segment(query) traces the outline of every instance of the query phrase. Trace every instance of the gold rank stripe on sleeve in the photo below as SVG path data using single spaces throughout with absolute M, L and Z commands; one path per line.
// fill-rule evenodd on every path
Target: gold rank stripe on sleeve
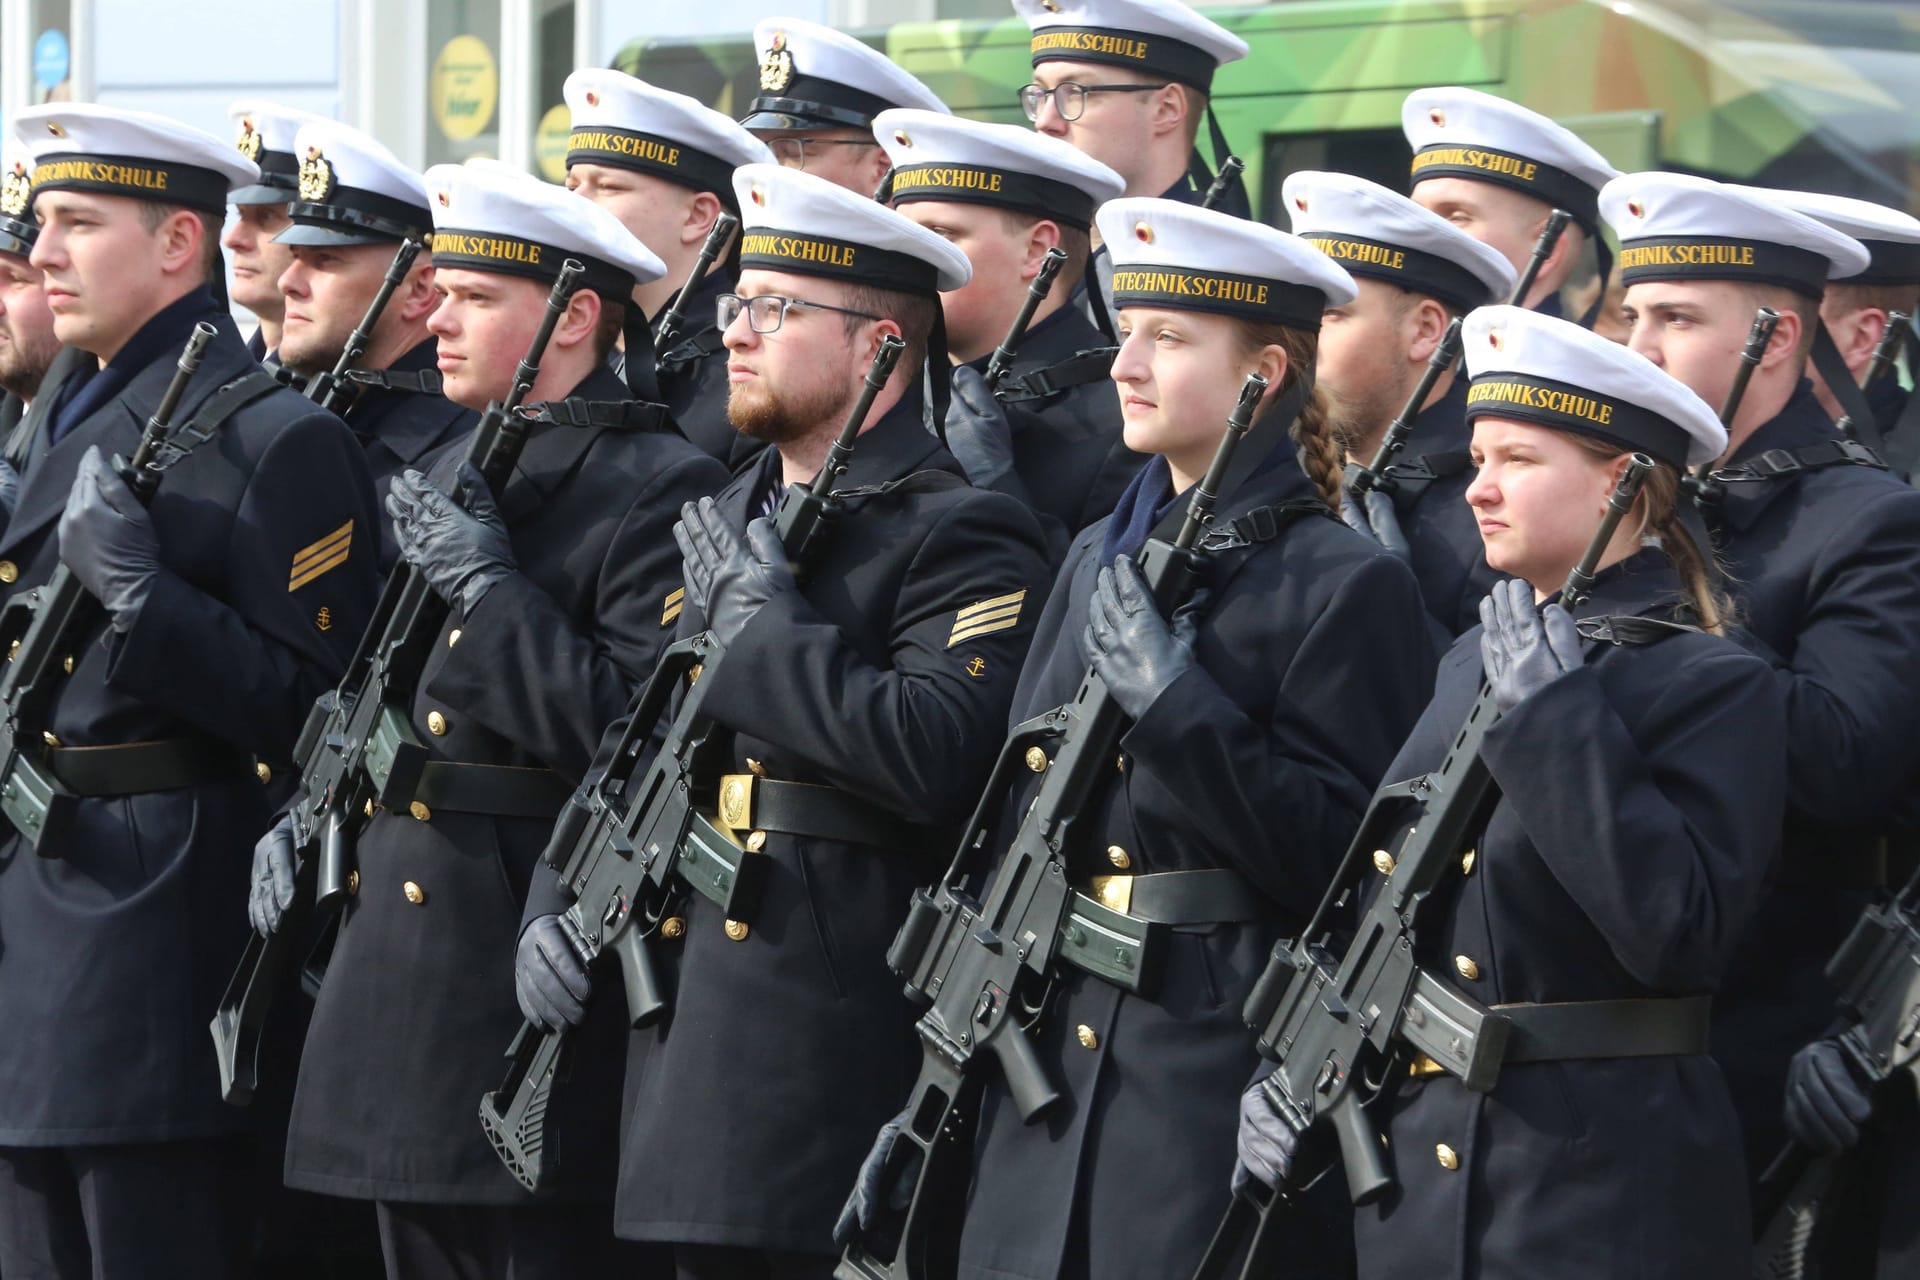
M 663 627 L 672 624 L 682 613 L 684 604 L 685 590 L 684 587 L 674 590 L 665 597 L 663 604 L 663 610 L 661 621 Z
M 962 609 L 956 613 L 954 626 L 947 645 L 948 649 L 967 640 L 1010 629 L 1017 625 L 1027 591 L 1023 590 L 982 601 Z
M 298 552 L 293 556 L 288 591 L 297 591 L 348 560 L 355 521 L 350 519 L 341 527 Z

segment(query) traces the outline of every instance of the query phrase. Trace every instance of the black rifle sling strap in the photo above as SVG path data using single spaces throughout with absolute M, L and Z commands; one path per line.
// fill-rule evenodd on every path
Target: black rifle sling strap
M 176 465 L 217 433 L 220 427 L 239 410 L 281 388 L 281 381 L 265 369 L 254 369 L 215 391 L 201 406 L 192 419 L 182 427 L 169 433 L 155 451 L 151 466 L 156 471 L 164 471 Z
M 1470 453 L 1465 450 L 1444 450 L 1389 465 L 1383 475 L 1383 487 L 1391 493 L 1396 515 L 1407 516 L 1429 487 L 1438 481 L 1462 474 L 1473 467 Z
M 1825 322 L 1815 324 L 1811 360 L 1849 422 L 1851 438 L 1876 451 L 1882 447 L 1881 435 L 1870 404 L 1838 349 Z
M 724 336 L 720 330 L 711 328 L 683 339 L 667 351 L 659 355 L 656 365 L 657 372 L 663 376 L 670 376 L 678 373 L 686 367 L 724 350 Z
M 1045 400 L 1083 385 L 1107 379 L 1118 349 L 1113 346 L 1083 350 L 1053 364 L 1035 368 L 1003 380 L 995 394 L 1005 404 L 1016 405 Z
M 443 378 L 437 369 L 424 369 L 412 371 L 377 370 L 356 370 L 346 373 L 347 380 L 363 388 L 388 390 L 411 394 L 443 395 Z
M 1836 439 L 1794 450 L 1780 449 L 1770 450 L 1744 463 L 1714 471 L 1707 479 L 1717 485 L 1773 481 L 1804 472 L 1836 466 L 1857 466 L 1886 470 L 1886 464 L 1875 450 L 1855 440 Z

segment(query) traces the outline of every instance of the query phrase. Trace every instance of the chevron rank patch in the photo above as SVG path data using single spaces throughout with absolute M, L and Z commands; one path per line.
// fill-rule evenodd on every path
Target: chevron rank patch
M 961 609 L 955 614 L 955 622 L 946 647 L 951 648 L 970 639 L 1011 629 L 1017 625 L 1027 591 L 1023 589 L 1017 592 L 985 600 Z
M 354 521 L 350 519 L 344 525 L 299 551 L 293 557 L 288 591 L 296 591 L 310 584 L 331 570 L 345 563 L 349 557 Z
M 667 594 L 664 600 L 661 621 L 663 627 L 669 626 L 681 615 L 684 605 L 685 590 L 683 586 Z

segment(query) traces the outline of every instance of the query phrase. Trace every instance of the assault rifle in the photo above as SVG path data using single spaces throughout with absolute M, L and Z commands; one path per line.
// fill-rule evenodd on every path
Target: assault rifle
M 683 339 L 687 326 L 687 312 L 699 287 L 714 263 L 721 256 L 739 223 L 738 217 L 724 210 L 717 217 L 709 232 L 682 288 L 675 296 L 668 310 L 661 316 L 654 342 L 657 366 L 668 358 L 668 354 Z
M 1493 1089 L 1506 1051 L 1510 1019 L 1483 1006 L 1422 966 L 1414 956 L 1422 908 L 1485 822 L 1499 791 L 1480 753 L 1487 733 L 1500 716 L 1490 685 L 1483 684 L 1448 752 L 1435 771 L 1377 792 L 1323 900 L 1299 938 L 1280 941 L 1242 1011 L 1263 1056 L 1279 1064 L 1261 1086 L 1268 1104 L 1300 1136 L 1324 1120 L 1333 1130 L 1354 1204 L 1371 1204 L 1394 1184 L 1383 1164 L 1379 1134 L 1365 1109 L 1378 1095 L 1373 1084 L 1405 1075 L 1409 1054 L 1423 1055 L 1477 1093 Z M 1252 1179 L 1230 1207 L 1196 1274 L 1196 1280 L 1220 1276 L 1252 1225 L 1243 1280 L 1258 1275 L 1270 1260 L 1276 1206 L 1291 1202 L 1293 1188 L 1266 1189 Z M 1561 592 L 1572 609 L 1582 603 L 1615 532 L 1653 467 L 1652 460 L 1636 453 L 1617 483 L 1599 527 Z M 1336 955 L 1331 941 L 1330 916 L 1348 897 L 1365 869 L 1384 876 L 1347 947 Z M 1404 806 L 1410 798 L 1422 807 L 1410 830 Z M 1392 836 L 1407 831 L 1395 851 Z
M 985 1055 L 997 1060 L 1021 1121 L 1031 1123 L 1060 1098 L 1029 1039 L 1028 1027 L 1060 963 L 1070 963 L 1131 991 L 1147 989 L 1156 979 L 1162 927 L 1148 925 L 1075 889 L 1068 880 L 1069 849 L 1082 838 L 1078 824 L 1098 788 L 1109 781 L 1126 717 L 1095 670 L 1088 669 L 1072 701 L 1013 728 L 949 867 L 934 891 L 918 890 L 888 955 L 889 966 L 906 981 L 909 998 L 927 1007 L 917 1026 L 923 1049 L 923 1065 L 906 1107 L 907 1119 L 886 1159 L 886 1178 L 914 1182 L 909 1207 L 849 1243 L 834 1274 L 842 1280 L 925 1280 L 941 1218 L 964 1193 L 967 1130 L 978 1111 Z M 1196 543 L 1213 517 L 1223 479 L 1267 387 L 1267 378 L 1249 375 L 1211 465 L 1189 500 L 1183 525 L 1174 541 L 1151 540 L 1141 554 L 1142 574 L 1162 615 L 1169 618 L 1190 598 L 1204 559 Z M 981 896 L 975 892 L 1004 800 L 1023 770 L 1040 774 L 1036 792 Z
M 378 806 L 407 811 L 429 754 L 412 729 L 409 712 L 426 657 L 449 613 L 449 605 L 430 589 L 424 574 L 403 558 L 391 571 L 370 622 L 338 688 L 317 700 L 296 742 L 294 757 L 302 782 L 289 811 L 297 859 L 294 904 L 270 937 L 251 936 L 211 1023 L 224 1099 L 239 1106 L 250 1101 L 257 1082 L 257 1055 L 267 1015 L 303 915 L 333 907 L 350 891 L 353 840 Z M 544 352 L 584 273 L 583 264 L 569 258 L 551 288 L 542 321 L 514 376 L 506 401 L 490 404 L 474 431 L 465 454 L 497 496 L 505 488 L 532 425 L 518 410 L 534 384 Z
M 1754 371 L 1760 362 L 1780 319 L 1779 312 L 1767 306 L 1756 309 L 1755 318 L 1741 352 L 1734 379 L 1719 411 L 1720 424 L 1729 429 L 1737 414 Z M 1682 477 L 1682 484 L 1697 500 L 1711 502 L 1718 498 L 1721 488 L 1712 475 L 1717 460 L 1709 460 Z
M 1863 390 L 1879 377 L 1892 365 L 1901 342 L 1912 322 L 1907 313 L 1894 311 L 1889 314 L 1886 326 L 1870 357 L 1858 385 Z M 1851 413 L 1842 416 L 1835 426 L 1841 435 L 1853 438 L 1856 434 Z
M 1048 250 L 1024 299 L 1021 307 L 1000 344 L 993 353 L 984 375 L 989 391 L 996 389 L 1009 371 L 1034 314 L 1046 297 L 1068 257 L 1063 250 L 1055 247 Z
M 1238 181 L 1245 168 L 1245 162 L 1236 155 L 1229 155 L 1222 163 L 1219 172 L 1203 196 L 1200 207 L 1209 210 L 1217 208 L 1232 185 Z
M 745 938 L 766 868 L 753 837 L 745 843 L 706 816 L 747 798 L 715 793 L 723 768 L 718 753 L 728 739 L 704 708 L 708 693 L 722 677 L 725 649 L 709 631 L 670 646 L 631 710 L 605 777 L 578 792 L 562 811 L 543 858 L 574 903 L 558 918 L 576 952 L 589 967 L 612 951 L 623 978 L 631 1026 L 644 1027 L 665 1012 L 666 998 L 656 977 L 646 936 L 664 916 L 668 901 L 683 888 L 699 893 L 724 911 L 730 936 Z M 499 1089 L 481 1098 L 481 1125 L 507 1169 L 531 1191 L 559 1161 L 544 1121 L 572 1034 L 523 1023 L 507 1050 L 509 1068 Z M 839 504 L 834 495 L 874 401 L 889 379 L 906 344 L 890 334 L 872 360 L 861 391 L 814 482 L 789 486 L 774 517 L 774 528 L 791 562 L 803 569 Z M 685 690 L 662 745 L 644 771 L 636 774 L 639 758 L 681 689 Z
M 50 707 L 85 633 L 99 622 L 99 604 L 62 560 L 43 585 L 12 598 L 0 612 L 0 647 L 10 655 L 0 679 L 0 813 L 29 847 L 44 856 L 55 858 L 78 799 L 55 775 L 43 751 L 58 745 L 47 727 Z M 116 470 L 142 503 L 150 501 L 161 477 L 155 458 L 170 433 L 172 417 L 217 328 L 203 321 L 195 325 L 159 403 L 148 422 L 132 460 L 113 459 Z
M 422 247 L 421 242 L 410 237 L 401 241 L 381 283 L 359 325 L 352 331 L 333 369 L 315 377 L 303 391 L 306 396 L 327 411 L 341 414 L 349 404 L 349 374 L 363 357 L 372 340 L 372 332 L 396 290 L 405 279 Z

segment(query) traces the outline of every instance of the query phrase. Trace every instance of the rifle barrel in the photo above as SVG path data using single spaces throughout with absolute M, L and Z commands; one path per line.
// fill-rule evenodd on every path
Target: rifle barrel
M 989 389 L 996 389 L 1008 372 L 1035 313 L 1050 291 L 1057 276 L 1067 259 L 1066 253 L 1057 247 L 1048 250 L 1026 294 L 1021 307 L 1000 344 L 994 352 L 984 375 Z
M 159 403 L 149 420 L 128 468 L 138 483 L 149 479 L 148 468 L 156 450 L 163 443 L 180 400 L 190 380 L 201 364 L 206 347 L 217 332 L 213 324 L 203 321 L 195 325 L 176 365 L 176 369 Z M 158 477 L 151 477 L 154 484 Z
M 1525 301 L 1546 261 L 1553 253 L 1571 220 L 1571 216 L 1567 211 L 1555 208 L 1550 214 L 1532 250 L 1527 266 L 1521 275 L 1509 300 L 1510 305 L 1526 306 Z
M 1561 603 L 1570 611 L 1583 605 L 1590 596 L 1600 563 L 1621 521 L 1632 508 L 1645 481 L 1656 465 L 1647 454 L 1635 452 L 1609 497 L 1606 512 L 1579 563 L 1570 572 L 1561 591 Z
M 1429 360 L 1419 383 L 1389 427 L 1371 463 L 1354 475 L 1351 485 L 1354 490 L 1362 493 L 1382 486 L 1387 470 L 1410 436 L 1415 421 L 1440 377 L 1458 363 L 1462 346 L 1462 318 L 1454 317 Z
M 541 324 L 525 356 L 516 367 L 513 384 L 504 408 L 509 413 L 518 408 L 529 394 L 537 377 L 541 360 L 559 320 L 568 308 L 573 295 L 579 289 L 585 268 L 579 259 L 567 258 L 549 293 Z
M 816 498 L 824 499 L 830 495 L 839 475 L 844 472 L 856 438 L 863 427 L 874 400 L 890 379 L 905 346 L 904 340 L 897 335 L 889 334 L 883 340 L 871 363 L 863 382 L 861 393 L 850 410 L 839 436 L 830 448 L 827 460 L 813 481 L 812 492 Z
M 1245 168 L 1245 162 L 1236 155 L 1229 155 L 1222 164 L 1219 172 L 1203 197 L 1200 208 L 1215 209 L 1224 197 L 1229 186 L 1240 177 Z
M 1186 518 L 1174 545 L 1179 550 L 1190 550 L 1211 519 L 1227 469 L 1237 448 L 1251 428 L 1253 416 L 1269 385 L 1269 380 L 1259 373 L 1250 373 L 1227 420 L 1227 429 L 1205 474 L 1195 489 L 1189 503 Z
M 686 314 L 698 289 L 711 267 L 724 251 L 739 223 L 739 218 L 730 212 L 721 211 L 710 229 L 689 275 L 659 323 L 656 360 L 665 356 L 668 347 L 674 344 L 686 323 Z

